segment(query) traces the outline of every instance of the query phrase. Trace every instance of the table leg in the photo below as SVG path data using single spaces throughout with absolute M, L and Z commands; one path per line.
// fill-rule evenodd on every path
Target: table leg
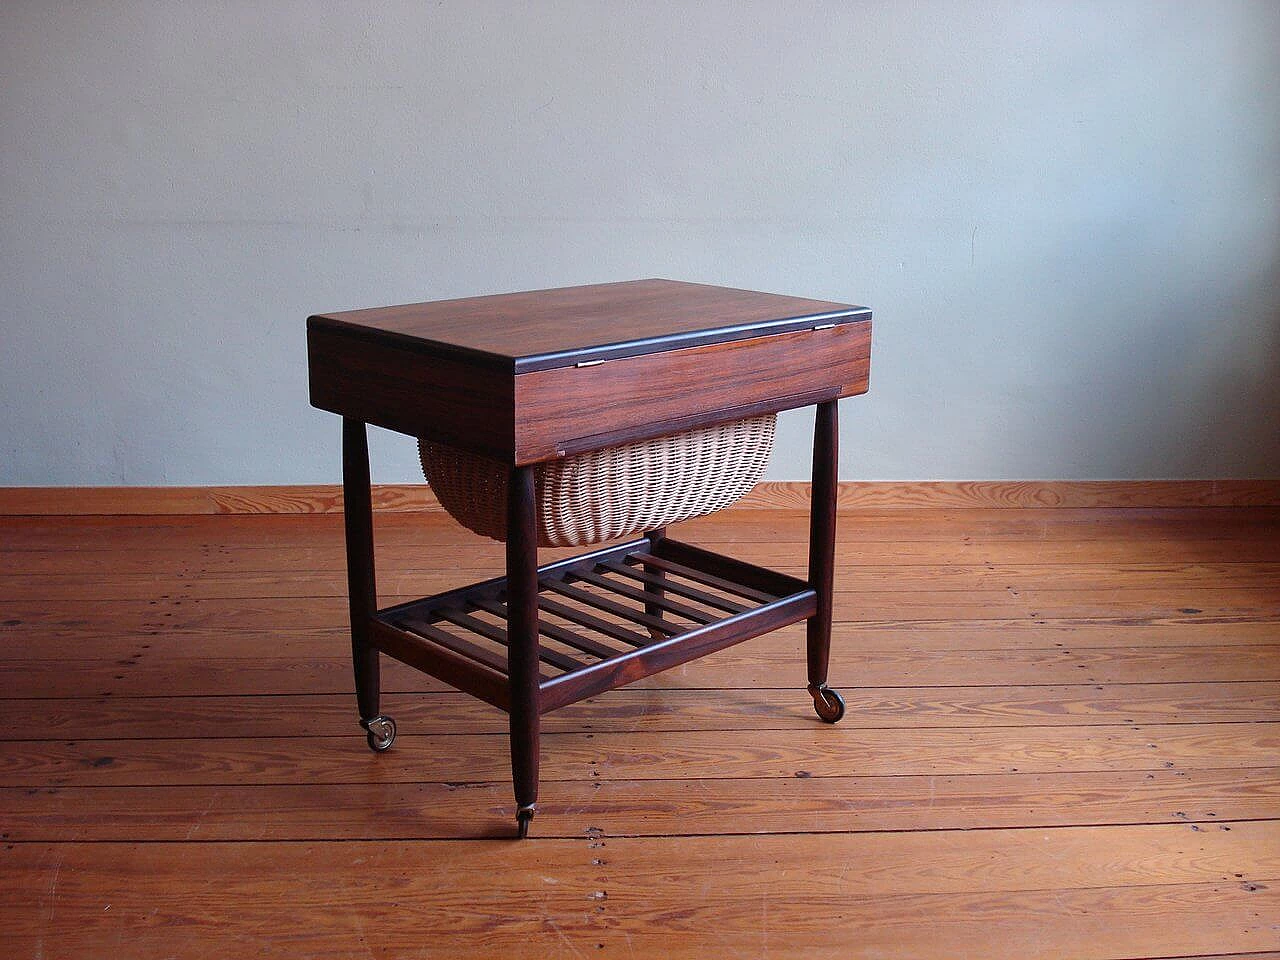
M 540 715 L 539 691 L 537 534 L 534 477 L 532 467 L 513 467 L 508 484 L 506 556 L 507 570 L 509 705 L 510 745 L 519 837 L 525 837 L 534 814 L 538 787 Z
M 831 400 L 816 405 L 811 493 L 809 583 L 817 595 L 817 612 L 807 622 L 807 650 L 809 690 L 814 699 L 815 709 L 823 721 L 835 723 L 844 715 L 845 705 L 840 693 L 827 687 L 827 681 L 832 619 L 838 461 L 838 424 L 837 401 Z
M 361 725 L 366 730 L 369 746 L 378 753 L 389 749 L 395 739 L 395 725 L 392 719 L 379 714 L 380 685 L 379 652 L 369 641 L 369 624 L 376 611 L 376 596 L 370 476 L 368 458 L 366 427 L 362 421 L 343 418 L 343 483 L 345 534 L 352 649 L 357 701 Z
M 643 591 L 657 600 L 661 600 L 665 595 L 665 587 L 660 583 L 650 583 L 646 582 L 643 586 Z M 644 534 L 654 546 L 667 536 L 665 528 L 656 528 Z M 651 616 L 661 617 L 665 614 L 663 608 L 657 603 L 646 600 L 645 605 L 645 613 Z M 665 634 L 650 626 L 649 634 L 656 642 L 665 639 Z M 664 580 L 666 576 L 665 572 L 660 570 L 651 571 L 657 579 Z

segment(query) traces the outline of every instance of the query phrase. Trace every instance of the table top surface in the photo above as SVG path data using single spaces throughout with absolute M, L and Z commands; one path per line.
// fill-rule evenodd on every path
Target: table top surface
M 518 373 L 792 331 L 821 323 L 842 323 L 870 319 L 870 309 L 854 305 L 661 279 L 644 280 L 561 288 L 314 315 L 308 323 L 341 329 L 363 338 L 392 340 L 429 354 L 456 356 Z

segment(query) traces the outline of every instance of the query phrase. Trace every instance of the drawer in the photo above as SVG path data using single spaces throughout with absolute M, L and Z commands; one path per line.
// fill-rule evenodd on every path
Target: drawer
M 867 392 L 870 362 L 871 323 L 869 319 L 825 327 L 526 373 L 515 376 L 515 462 L 530 463 L 686 429 Z

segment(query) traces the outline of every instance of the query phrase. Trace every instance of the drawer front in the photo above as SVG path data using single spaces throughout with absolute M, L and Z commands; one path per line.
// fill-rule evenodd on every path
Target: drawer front
M 578 367 L 564 367 L 521 374 L 515 378 L 515 442 L 517 463 L 530 463 L 703 425 L 867 392 L 870 362 L 871 322 L 866 320 L 829 327 L 638 356 Z

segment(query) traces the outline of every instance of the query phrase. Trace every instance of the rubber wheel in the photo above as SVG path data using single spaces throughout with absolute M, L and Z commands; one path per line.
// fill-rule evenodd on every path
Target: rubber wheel
M 396 735 L 396 724 L 391 718 L 382 718 L 382 722 L 377 726 L 386 728 L 387 732 L 385 736 L 377 734 L 371 729 L 367 731 L 367 742 L 370 749 L 376 753 L 385 752 L 391 748 L 395 741 Z
M 825 722 L 833 724 L 839 721 L 845 715 L 846 705 L 840 693 L 832 689 L 825 687 L 814 693 L 814 702 L 815 710 L 819 718 Z

